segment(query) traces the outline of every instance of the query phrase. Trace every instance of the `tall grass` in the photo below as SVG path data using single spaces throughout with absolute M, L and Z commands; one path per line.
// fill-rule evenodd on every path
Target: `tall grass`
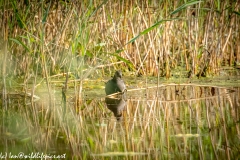
M 77 72 L 82 71 L 94 67 L 111 64 L 115 67 L 119 68 L 117 61 L 124 61 L 123 70 L 132 70 L 139 74 L 160 75 L 169 78 L 171 75 L 171 70 L 179 65 L 185 68 L 186 71 L 191 71 L 191 75 L 205 76 L 211 74 L 217 74 L 218 68 L 223 65 L 227 65 L 231 66 L 239 62 L 238 49 L 239 51 L 239 18 L 238 3 L 227 1 L 221 3 L 218 1 L 192 1 L 184 3 L 184 1 L 174 2 L 164 2 L 151 1 L 147 2 L 135 1 L 125 1 L 118 3 L 112 1 L 94 2 L 73 3 L 61 1 L 57 2 L 45 1 L 32 3 L 9 1 L 7 0 L 1 3 L 2 12 L 1 16 L 6 16 L 1 20 L 3 27 L 2 32 L 6 33 L 6 38 L 8 39 L 9 63 L 7 70 L 9 74 L 18 75 L 25 74 L 34 71 L 38 68 L 40 74 L 46 75 L 47 72 L 50 75 L 66 71 Z M 37 63 L 41 66 L 36 67 Z M 47 68 L 43 67 L 47 64 Z

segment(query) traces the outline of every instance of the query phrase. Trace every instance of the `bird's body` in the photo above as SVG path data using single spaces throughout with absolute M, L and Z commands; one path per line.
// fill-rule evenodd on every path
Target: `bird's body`
M 105 91 L 107 95 L 108 95 L 119 92 L 124 92 L 126 91 L 126 87 L 123 80 L 122 79 L 122 72 L 120 71 L 116 71 L 114 77 L 106 83 L 105 87 Z

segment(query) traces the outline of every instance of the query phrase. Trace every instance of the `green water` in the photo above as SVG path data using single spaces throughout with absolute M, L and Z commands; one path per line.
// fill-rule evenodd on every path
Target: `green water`
M 104 91 L 104 84 L 101 80 L 85 81 L 81 98 L 76 98 L 76 93 L 77 89 L 70 87 L 66 95 L 66 103 L 62 100 L 61 87 L 54 83 L 49 93 L 46 88 L 42 87 L 36 90 L 35 97 L 31 100 L 31 96 L 17 92 L 12 92 L 13 94 L 9 94 L 7 101 L 7 108 L 0 110 L 1 114 L 1 133 L 0 156 L 4 158 L 4 156 L 17 155 L 21 152 L 28 158 L 32 158 L 34 154 L 72 158 L 85 159 L 203 159 L 239 159 L 240 145 L 239 111 L 240 107 L 240 88 L 238 76 L 234 75 L 235 78 L 225 77 L 198 79 L 176 83 L 172 83 L 175 79 L 171 79 L 165 82 L 161 79 L 148 78 L 146 84 L 146 78 L 141 78 L 130 81 L 131 77 L 124 77 L 128 88 L 127 97 L 122 100 L 122 96 L 114 97 L 107 106 Z M 112 110 L 119 112 L 115 115 Z M 159 80 L 162 82 L 157 84 Z

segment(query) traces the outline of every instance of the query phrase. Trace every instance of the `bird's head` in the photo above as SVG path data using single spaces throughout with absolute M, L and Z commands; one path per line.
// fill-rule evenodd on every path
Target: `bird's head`
M 120 71 L 116 71 L 114 77 L 115 78 L 122 78 L 122 72 Z

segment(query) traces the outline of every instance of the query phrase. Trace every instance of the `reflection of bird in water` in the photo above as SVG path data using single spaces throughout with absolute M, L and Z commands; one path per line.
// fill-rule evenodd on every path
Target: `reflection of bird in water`
M 109 95 L 115 93 L 120 92 L 124 93 L 126 91 L 126 87 L 123 80 L 122 79 L 122 72 L 120 71 L 116 71 L 114 77 L 106 83 L 105 87 L 105 91 L 107 95 Z
M 122 119 L 122 112 L 125 107 L 126 103 L 124 99 L 120 98 L 121 99 L 106 97 L 105 99 L 106 105 L 107 103 L 107 108 L 113 112 L 114 114 L 114 115 L 118 121 Z

